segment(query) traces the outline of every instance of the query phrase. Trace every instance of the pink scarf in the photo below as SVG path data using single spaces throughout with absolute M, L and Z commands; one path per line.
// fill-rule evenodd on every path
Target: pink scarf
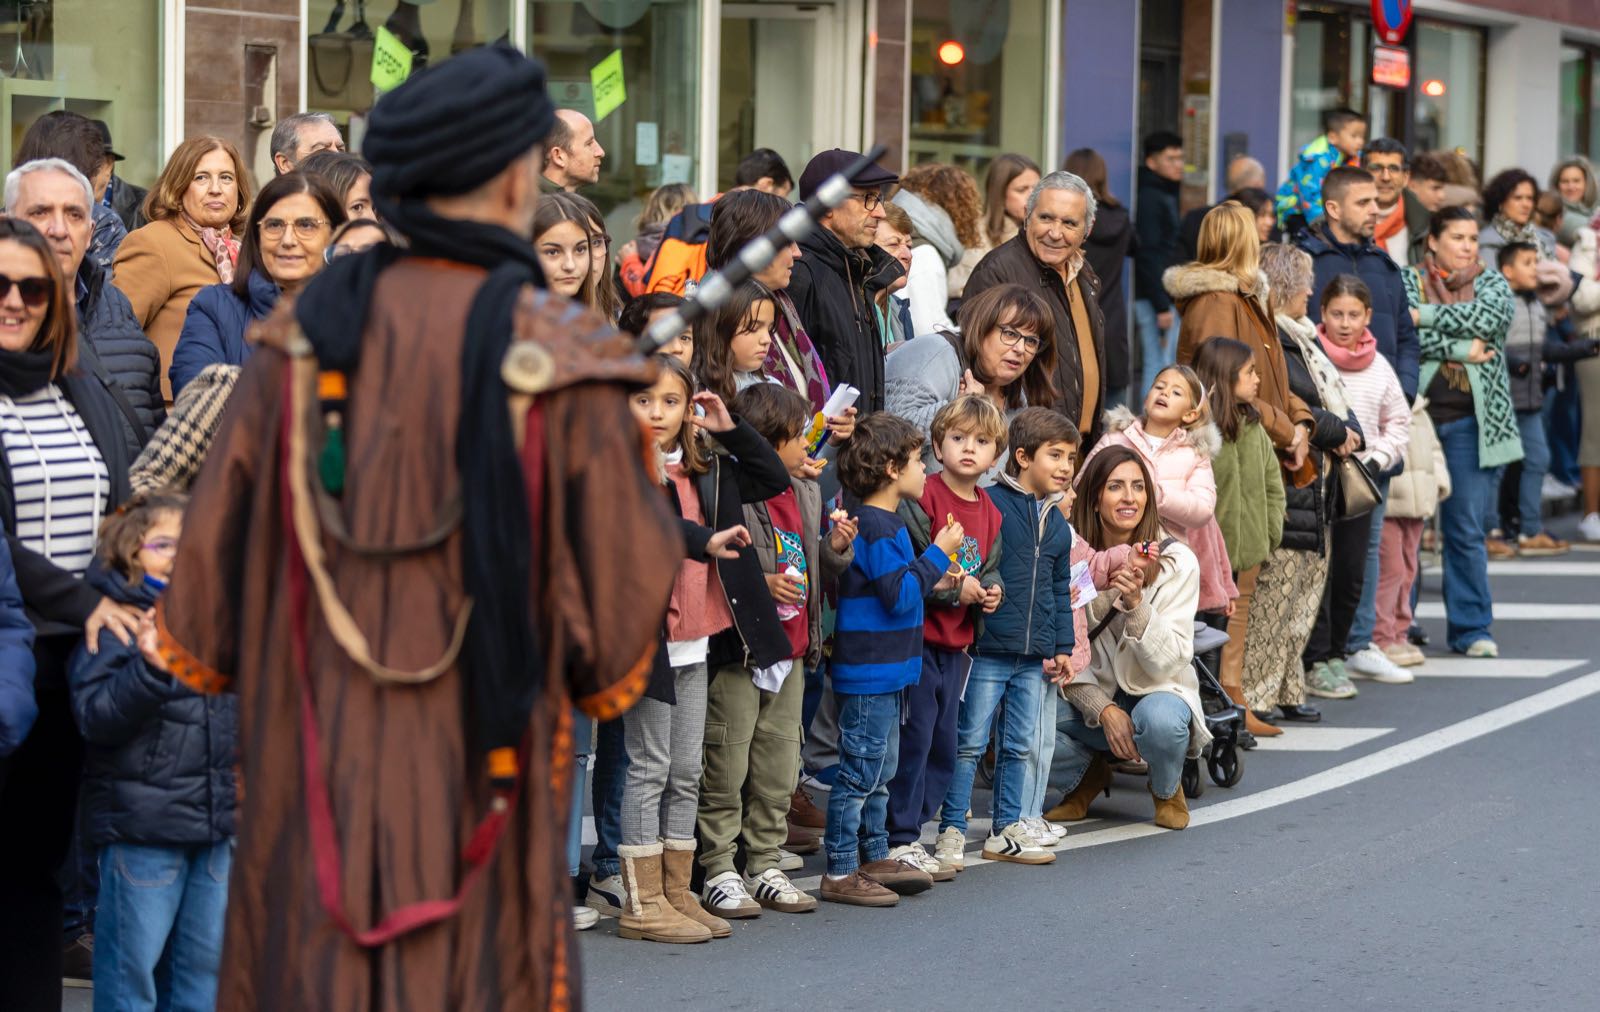
M 228 230 L 201 226 L 185 213 L 182 220 L 198 235 L 201 243 L 212 253 L 219 280 L 223 285 L 232 284 L 235 272 L 235 265 L 240 251 L 240 243 Z
M 1335 366 L 1342 371 L 1351 372 L 1363 371 L 1371 365 L 1376 355 L 1377 342 L 1370 329 L 1365 330 L 1353 347 L 1346 348 L 1335 343 L 1328 338 L 1323 325 L 1319 323 L 1317 330 L 1319 342 L 1325 353 Z

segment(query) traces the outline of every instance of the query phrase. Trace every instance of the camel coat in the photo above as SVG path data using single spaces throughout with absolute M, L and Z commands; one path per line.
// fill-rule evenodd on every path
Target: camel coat
M 151 222 L 130 233 L 121 245 L 113 265 L 113 284 L 127 297 L 142 328 L 159 350 L 161 389 L 169 405 L 173 397 L 168 376 L 174 352 L 191 300 L 202 287 L 220 283 L 214 258 L 193 230 L 176 218 Z

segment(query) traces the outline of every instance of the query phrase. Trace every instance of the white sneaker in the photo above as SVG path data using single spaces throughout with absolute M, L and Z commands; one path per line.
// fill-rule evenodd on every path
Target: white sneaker
M 1060 837 L 1056 836 L 1050 828 L 1050 824 L 1041 818 L 1026 818 L 1020 821 L 1027 831 L 1043 849 L 1052 849 L 1059 843 Z
M 799 890 L 779 868 L 769 868 L 759 876 L 745 879 L 744 884 L 760 906 L 779 911 L 791 913 L 810 912 L 818 907 L 818 899 Z
M 1347 669 L 1353 676 L 1366 678 L 1387 684 L 1408 684 L 1414 682 L 1414 675 L 1394 663 L 1376 647 L 1370 644 L 1346 660 Z
M 937 838 L 934 858 L 943 869 L 959 872 L 964 870 L 964 855 L 967 841 L 962 831 L 954 827 L 949 827 L 942 831 Z
M 812 775 L 808 773 L 803 773 L 800 780 L 800 785 L 809 791 L 815 793 L 821 793 L 826 794 L 831 793 L 831 785 L 823 782 Z M 820 805 L 817 807 L 826 808 L 826 805 Z
M 889 858 L 912 868 L 926 873 L 935 881 L 950 881 L 955 877 L 956 871 L 948 868 L 926 851 L 920 843 L 894 847 L 890 850 Z
M 582 931 L 592 929 L 598 922 L 600 915 L 597 911 L 586 905 L 575 905 L 572 909 L 573 930 Z
M 1600 542 L 1600 513 L 1589 513 L 1579 522 L 1579 531 L 1583 540 L 1590 542 Z
M 1541 499 L 1561 499 L 1575 497 L 1579 491 L 1574 487 L 1547 473 L 1544 478 L 1541 489 Z
M 784 872 L 793 871 L 802 869 L 804 865 L 804 860 L 801 856 L 780 848 L 777 868 Z
M 1481 639 L 1470 644 L 1466 651 L 1466 656 L 1470 658 L 1498 658 L 1498 645 L 1491 639 Z
M 585 904 L 599 913 L 615 917 L 621 917 L 626 897 L 626 891 L 620 874 L 605 877 L 593 876 L 589 880 Z
M 709 879 L 703 885 L 702 906 L 711 913 L 720 917 L 738 919 L 760 916 L 761 907 L 750 895 L 739 873 L 730 871 Z
M 991 835 L 986 839 L 982 855 L 989 860 L 1028 864 L 1048 864 L 1057 860 L 1054 853 L 1040 846 L 1026 826 L 1020 821 L 1006 827 L 997 835 Z

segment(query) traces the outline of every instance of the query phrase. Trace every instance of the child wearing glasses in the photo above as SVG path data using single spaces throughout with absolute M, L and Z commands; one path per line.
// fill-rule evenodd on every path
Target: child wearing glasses
M 87 745 L 82 798 L 89 843 L 99 851 L 100 889 L 93 933 L 96 939 L 93 974 L 96 999 L 109 1006 L 209 1008 L 214 1004 L 234 835 L 238 716 L 235 695 L 200 695 L 145 663 L 138 644 L 126 645 L 107 629 L 96 642 L 78 646 L 69 669 L 73 713 Z M 171 575 L 187 497 L 171 491 L 139 493 L 102 523 L 98 552 L 84 579 L 111 600 L 149 612 Z

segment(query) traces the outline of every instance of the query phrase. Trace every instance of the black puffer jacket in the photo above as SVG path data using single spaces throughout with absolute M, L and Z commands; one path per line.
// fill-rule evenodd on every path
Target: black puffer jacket
M 101 632 L 98 653 L 91 656 L 82 645 L 75 650 L 70 673 L 73 713 L 88 745 L 84 775 L 85 811 L 89 813 L 89 838 L 94 847 L 116 842 L 162 845 L 209 844 L 234 836 L 238 726 L 237 698 L 234 694 L 198 695 L 164 673 L 150 670 L 137 646 L 125 646 L 110 632 Z M 148 608 L 155 604 L 156 590 L 142 583 L 133 586 L 95 562 L 85 578 L 96 590 L 122 603 Z
M 80 339 L 89 344 L 140 420 L 144 432 L 137 434 L 139 445 L 143 445 L 165 419 L 165 405 L 160 386 L 160 358 L 158 349 L 143 331 L 127 297 L 110 282 L 110 272 L 85 259 L 78 275 L 83 293 L 78 302 Z
M 885 409 L 883 341 L 877 324 L 874 302 L 876 295 L 904 273 L 897 260 L 875 245 L 863 250 L 846 249 L 839 238 L 825 228 L 817 228 L 799 242 L 803 255 L 795 261 L 790 283 L 785 292 L 793 302 L 806 331 L 821 356 L 830 384 L 835 388 L 848 383 L 862 391 L 857 407 L 862 416 Z
M 1313 417 L 1310 457 L 1317 465 L 1319 478 L 1301 489 L 1285 478 L 1286 510 L 1281 546 L 1292 550 L 1323 553 L 1327 529 L 1331 521 L 1333 451 L 1344 443 L 1349 430 L 1361 431 L 1353 414 L 1343 420 L 1325 408 L 1296 341 L 1280 330 L 1280 342 L 1283 348 L 1291 390 L 1310 407 Z
M 1136 247 L 1134 228 L 1126 207 L 1101 204 L 1093 228 L 1084 245 L 1084 253 L 1100 284 L 1098 298 L 1104 319 L 1105 353 L 1103 362 L 1107 390 L 1125 392 L 1131 378 L 1130 323 L 1127 312 L 1126 290 L 1123 283 L 1125 261 Z

